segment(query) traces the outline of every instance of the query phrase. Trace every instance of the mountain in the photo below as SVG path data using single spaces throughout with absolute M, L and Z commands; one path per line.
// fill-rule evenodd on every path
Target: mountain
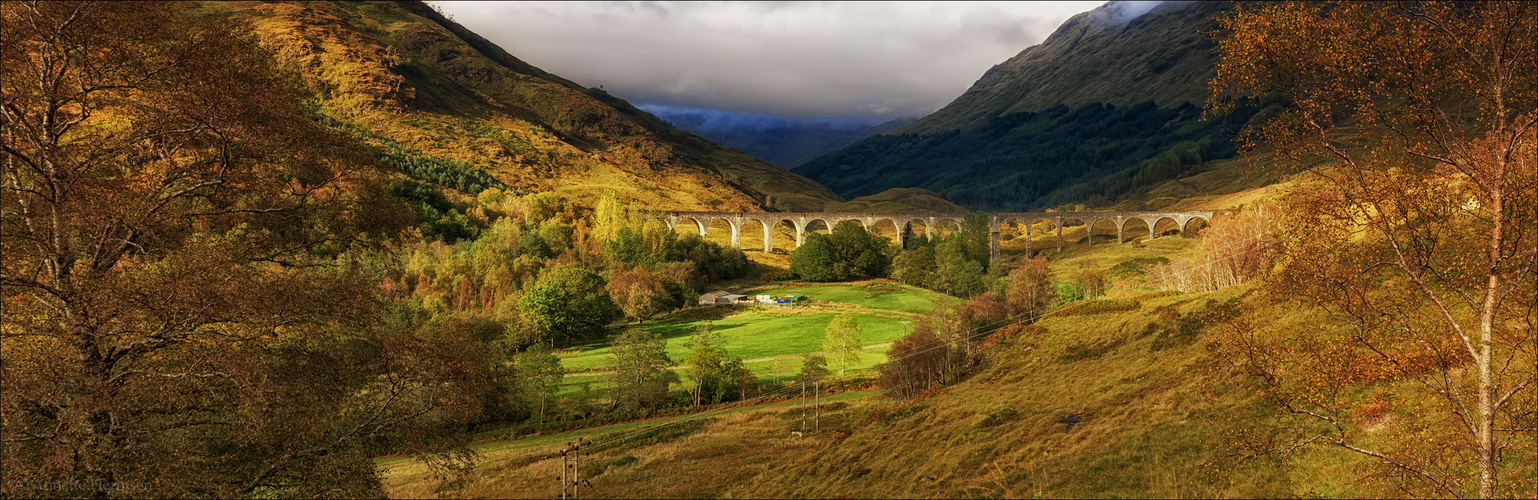
M 739 150 L 783 168 L 793 169 L 812 159 L 838 150 L 862 138 L 887 132 L 912 122 L 915 118 L 900 118 L 881 123 L 859 119 L 831 120 L 799 120 L 747 113 L 733 113 L 711 110 L 641 105 L 642 109 L 678 128 L 701 136 L 713 142 Z
M 230 16 L 250 23 L 258 42 L 271 49 L 319 95 L 316 118 L 373 146 L 390 163 L 415 178 L 474 194 L 490 186 L 521 192 L 547 192 L 590 205 L 607 191 L 638 204 L 659 209 L 756 210 L 775 205 L 792 210 L 815 210 L 841 199 L 813 181 L 678 129 L 599 89 L 589 89 L 530 65 L 421 3 L 414 2 L 207 2 L 194 8 L 210 15 Z
M 965 208 L 950 202 L 931 192 L 918 188 L 893 188 L 877 194 L 859 197 L 842 203 L 830 204 L 823 209 L 829 212 L 873 212 L 880 213 L 923 212 L 956 213 L 966 212 Z
M 1139 15 L 1131 3 L 1113 2 L 1070 19 L 1041 44 L 1029 48 L 986 72 L 971 88 L 941 110 L 886 134 L 869 137 L 799 167 L 797 171 L 850 199 L 895 188 L 916 187 L 930 190 L 949 200 L 975 209 L 1026 210 L 1078 202 L 1101 207 L 1145 195 L 1150 188 L 1209 169 L 1213 161 L 1235 157 L 1233 136 L 1261 108 L 1282 106 L 1280 102 L 1245 102 L 1227 117 L 1204 117 L 1205 84 L 1214 74 L 1211 33 L 1217 28 L 1214 18 L 1230 7 L 1229 3 L 1165 2 Z

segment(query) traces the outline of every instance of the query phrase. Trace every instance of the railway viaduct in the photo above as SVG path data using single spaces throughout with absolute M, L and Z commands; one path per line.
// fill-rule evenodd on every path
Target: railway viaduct
M 703 238 L 716 221 L 725 221 L 730 228 L 732 246 L 740 248 L 742 231 L 749 222 L 757 222 L 763 232 L 764 252 L 773 251 L 771 229 L 784 222 L 795 230 L 797 247 L 803 244 L 809 227 L 816 222 L 820 222 L 830 229 L 842 221 L 851 220 L 858 221 L 867 231 L 873 231 L 884 222 L 896 230 L 896 244 L 902 245 L 903 230 L 915 222 L 922 223 L 927 237 L 933 238 L 935 228 L 948 223 L 959 229 L 966 214 L 952 213 L 793 213 L 749 212 L 704 212 L 670 211 L 661 213 L 662 219 L 673 229 L 684 223 L 693 223 Z M 1050 222 L 1056 229 L 1056 242 L 1058 251 L 1063 248 L 1062 229 L 1066 222 L 1079 221 L 1091 229 L 1100 221 L 1113 221 L 1116 227 L 1118 244 L 1123 243 L 1127 224 L 1140 220 L 1152 234 L 1159 223 L 1166 220 L 1171 221 L 1182 234 L 1191 222 L 1199 219 L 1211 224 L 1214 217 L 1226 215 L 1228 211 L 1151 211 L 1146 212 L 1013 212 L 989 213 L 990 246 L 993 258 L 998 258 L 1001 228 L 1010 221 L 1031 225 L 1043 221 Z M 1030 232 L 1026 230 L 1027 248 L 1030 248 Z

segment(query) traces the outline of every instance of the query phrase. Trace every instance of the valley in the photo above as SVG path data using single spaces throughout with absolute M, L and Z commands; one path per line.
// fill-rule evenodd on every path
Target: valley
M 1108 2 L 1069 17 L 916 120 L 897 117 L 924 104 L 893 89 L 937 75 L 903 53 L 941 27 L 981 40 L 1015 40 L 1038 28 L 1012 11 L 1046 6 L 799 3 L 449 5 L 411 0 L 262 2 L 3 2 L 0 14 L 0 472 L 0 497 L 633 498 L 1416 497 L 1532 498 L 1538 489 L 1538 61 L 1538 9 L 1529 3 Z M 699 46 L 675 49 L 676 69 L 606 59 L 643 77 L 584 83 L 535 67 L 524 51 L 580 59 L 583 50 L 619 51 L 608 38 L 499 45 L 455 20 L 455 12 L 478 12 L 513 29 L 601 22 L 641 46 L 665 34 Z M 912 9 L 928 9 L 913 32 L 840 65 L 792 49 L 809 43 L 830 54 Z M 714 66 L 772 75 L 736 88 L 705 88 L 683 61 L 727 46 L 740 50 Z M 761 83 L 795 89 L 805 81 L 837 82 L 791 103 L 741 92 Z M 816 118 L 776 118 L 849 93 L 881 97 Z M 779 27 L 766 58 L 740 44 L 762 26 Z M 902 74 L 868 76 L 878 57 L 902 60 Z

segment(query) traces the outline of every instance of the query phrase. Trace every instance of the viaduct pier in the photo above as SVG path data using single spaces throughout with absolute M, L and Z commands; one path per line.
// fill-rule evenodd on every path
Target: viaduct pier
M 903 245 L 902 234 L 916 222 L 923 224 L 926 237 L 933 238 L 935 229 L 944 225 L 954 226 L 958 231 L 966 213 L 843 213 L 821 212 L 786 213 L 768 212 L 707 212 L 669 211 L 661 214 L 663 220 L 675 231 L 680 224 L 693 223 L 703 238 L 715 222 L 724 221 L 730 229 L 732 246 L 740 248 L 742 231 L 755 222 L 763 233 L 763 252 L 772 252 L 772 228 L 783 224 L 794 230 L 797 248 L 804 243 L 806 234 L 812 225 L 819 222 L 829 229 L 846 220 L 858 221 L 868 232 L 888 228 L 895 232 L 897 245 Z M 1058 250 L 1063 248 L 1062 229 L 1066 222 L 1077 221 L 1087 226 L 1092 237 L 1094 228 L 1099 222 L 1109 221 L 1115 224 L 1118 244 L 1125 242 L 1124 234 L 1128 225 L 1140 222 L 1147 227 L 1151 236 L 1162 222 L 1171 222 L 1175 230 L 1184 233 L 1192 221 L 1200 220 L 1210 225 L 1215 217 L 1227 215 L 1228 211 L 1147 211 L 1143 212 L 1011 212 L 989 213 L 990 249 L 995 260 L 999 253 L 1000 231 L 1006 224 L 1013 223 L 1029 226 L 1044 221 L 1056 228 L 1056 242 Z M 1027 246 L 1030 247 L 1030 232 L 1026 230 Z

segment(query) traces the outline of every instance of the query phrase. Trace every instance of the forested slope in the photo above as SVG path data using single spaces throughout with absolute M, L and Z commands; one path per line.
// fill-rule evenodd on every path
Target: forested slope
M 1228 8 L 1224 3 L 1165 3 L 1136 18 L 1125 19 L 1126 4 L 1112 3 L 1069 20 L 1046 40 L 988 71 L 972 88 L 939 111 L 887 134 L 870 137 L 799 167 L 797 171 L 850 198 L 899 187 L 920 187 L 974 209 L 1025 210 L 1086 201 L 1094 207 L 1140 197 L 1156 185 L 1204 171 L 1211 161 L 1234 157 L 1233 137 L 1258 110 L 1283 106 L 1277 102 L 1244 102 L 1226 116 L 1207 116 L 1201 109 L 1207 94 L 1205 83 L 1213 75 L 1213 17 Z
M 418 2 L 380 3 L 320 2 L 270 3 L 206 3 L 199 9 L 251 23 L 262 44 L 278 53 L 281 60 L 319 94 L 322 120 L 377 148 L 395 166 L 413 177 L 473 194 L 489 186 L 527 192 L 550 191 L 589 205 L 606 191 L 659 208 L 744 210 L 761 208 L 766 201 L 811 211 L 838 198 L 816 183 L 759 160 L 676 129 L 598 89 L 588 89 L 527 64 Z

